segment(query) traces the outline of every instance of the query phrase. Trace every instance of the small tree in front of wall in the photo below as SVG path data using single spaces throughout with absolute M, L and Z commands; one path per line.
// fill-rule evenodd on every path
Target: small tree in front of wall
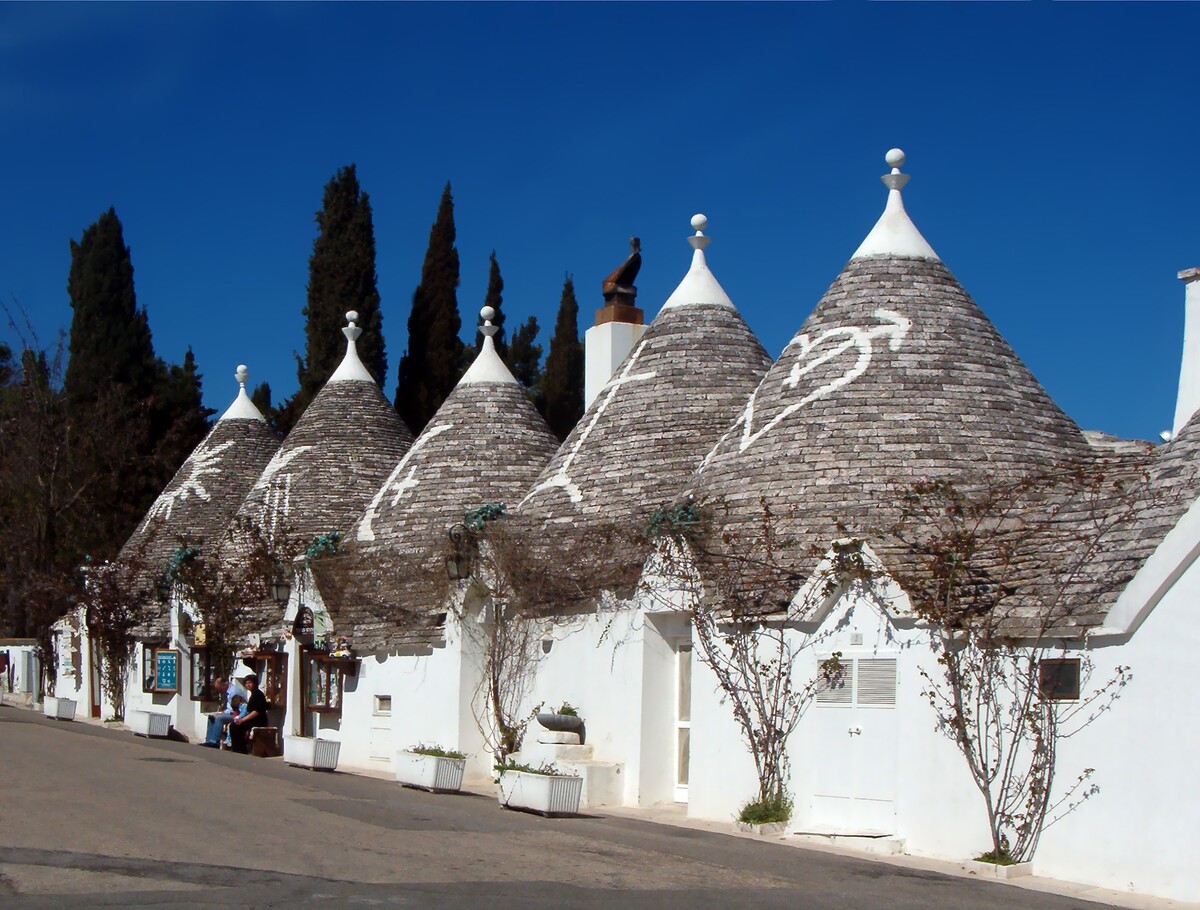
M 153 572 L 148 571 L 144 544 L 122 554 L 119 560 L 98 566 L 84 566 L 84 596 L 88 633 L 100 657 L 100 678 L 102 691 L 112 708 L 112 720 L 124 720 L 126 691 L 132 661 L 138 642 L 137 632 L 152 617 L 155 592 Z
M 784 822 L 791 816 L 792 800 L 789 791 L 789 740 L 821 686 L 836 683 L 844 670 L 836 654 L 818 663 L 817 673 L 806 679 L 800 670 L 803 660 L 827 635 L 802 631 L 800 625 L 810 620 L 819 605 L 852 589 L 872 589 L 876 576 L 856 539 L 836 543 L 828 554 L 810 550 L 806 555 L 818 568 L 807 579 L 796 572 L 800 550 L 782 531 L 783 525 L 763 499 L 755 529 L 748 531 L 730 528 L 718 506 L 702 510 L 688 502 L 659 510 L 652 517 L 646 533 L 659 544 L 644 589 L 670 609 L 684 609 L 688 614 L 700 661 L 714 674 L 724 700 L 729 703 L 755 767 L 759 792 L 741 810 L 740 820 L 749 823 Z
M 920 670 L 937 726 L 959 749 L 986 807 L 991 846 L 979 859 L 1007 865 L 1032 859 L 1044 829 L 1098 792 L 1091 768 L 1082 769 L 1061 791 L 1055 789 L 1059 745 L 1110 708 L 1131 678 L 1130 668 L 1118 665 L 1106 679 L 1095 680 L 1092 654 L 1081 648 L 1068 657 L 1067 639 L 1086 645 L 1087 616 L 1098 599 L 1123 587 L 1132 573 L 1104 563 L 1124 542 L 1124 533 L 1154 500 L 1143 478 L 1115 482 L 1098 469 L 1067 469 L 1040 472 L 1015 481 L 988 483 L 968 489 L 944 481 L 914 484 L 901 493 L 899 517 L 886 533 L 899 547 L 894 574 L 918 617 L 928 624 L 938 666 Z
M 506 515 L 503 504 L 487 504 L 466 514 L 463 525 L 451 530 L 452 561 L 470 566 L 470 584 L 450 599 L 464 634 L 473 640 L 481 655 L 482 670 L 474 702 L 476 724 L 498 767 L 522 747 L 525 732 L 538 708 L 528 704 L 537 665 L 542 656 L 541 642 L 547 621 L 586 602 L 591 603 L 605 591 L 632 589 L 641 562 L 630 555 L 642 553 L 636 536 L 615 525 L 582 526 L 577 528 L 547 528 L 530 521 Z M 468 613 L 469 587 L 483 594 L 485 622 L 477 622 Z

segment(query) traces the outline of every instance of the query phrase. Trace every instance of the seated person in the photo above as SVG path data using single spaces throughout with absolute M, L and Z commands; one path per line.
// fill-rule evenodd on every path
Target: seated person
M 246 697 L 246 690 L 235 680 L 228 680 L 223 677 L 217 677 L 213 683 L 213 688 L 222 706 L 222 710 L 208 716 L 206 735 L 203 745 L 212 748 L 218 748 L 225 735 L 227 726 L 234 720 L 236 715 L 229 707 L 233 697 L 237 696 Z
M 242 695 L 234 695 L 230 700 L 230 708 L 232 713 L 228 715 L 231 721 L 244 717 L 248 712 L 247 700 Z M 230 727 L 226 726 L 225 747 L 231 748 L 231 741 L 229 731 Z
M 229 728 L 232 750 L 246 755 L 249 751 L 249 732 L 256 727 L 269 726 L 268 708 L 265 696 L 258 687 L 258 675 L 250 672 L 242 681 L 245 689 L 248 693 L 246 714 L 234 719 Z

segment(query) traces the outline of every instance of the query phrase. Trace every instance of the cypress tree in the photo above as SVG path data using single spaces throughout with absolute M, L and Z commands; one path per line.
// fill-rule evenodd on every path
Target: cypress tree
M 456 294 L 459 281 L 459 259 L 455 244 L 456 235 L 451 187 L 447 182 L 443 192 L 423 263 L 421 281 L 414 291 L 412 309 L 408 322 L 408 347 L 399 364 L 395 407 L 412 431 L 419 433 L 453 389 L 461 375 L 464 346 L 459 337 L 461 326 Z
M 297 359 L 300 389 L 280 410 L 280 420 L 286 430 L 296 422 L 344 357 L 345 345 L 340 329 L 345 325 L 345 312 L 358 311 L 358 325 L 364 330 L 357 343 L 359 356 L 373 377 L 382 385 L 388 370 L 376 273 L 376 255 L 372 211 L 368 195 L 360 189 L 354 163 L 338 170 L 325 187 L 322 209 L 315 214 L 318 232 L 309 261 L 310 274 L 305 308 L 306 355 Z
M 554 333 L 550 343 L 541 385 L 541 410 L 550 428 L 561 441 L 565 439 L 583 414 L 584 384 L 584 355 L 578 334 L 578 306 L 571 277 L 567 276 L 564 282 Z
M 541 345 L 535 343 L 539 331 L 539 327 L 536 316 L 531 316 L 514 331 L 508 353 L 508 364 L 515 378 L 536 398 L 541 379 L 540 365 L 543 349 Z
M 155 459 L 158 465 L 153 493 L 157 495 L 204 437 L 210 426 L 209 419 L 215 412 L 203 405 L 202 378 L 197 368 L 193 351 L 189 346 L 182 366 L 160 364 L 162 372 L 152 411 L 151 437 L 155 447 Z
M 511 367 L 509 356 L 509 347 L 504 331 L 505 314 L 502 308 L 504 284 L 494 249 L 490 255 L 489 280 L 484 305 L 492 307 L 495 312 L 492 322 L 499 330 L 493 337 L 495 349 L 502 360 Z M 477 331 L 475 342 L 476 354 L 482 347 L 483 335 Z M 482 317 L 477 317 L 477 328 L 483 325 Z
M 130 252 L 123 239 L 123 229 L 114 209 L 110 209 L 85 230 L 79 243 L 71 241 L 71 263 L 68 282 L 68 292 L 73 313 L 70 332 L 69 359 L 64 379 L 66 392 L 74 404 L 93 403 L 107 390 L 117 387 L 126 389 L 135 401 L 144 401 L 151 396 L 160 377 L 160 366 L 155 357 L 146 312 L 137 308 Z

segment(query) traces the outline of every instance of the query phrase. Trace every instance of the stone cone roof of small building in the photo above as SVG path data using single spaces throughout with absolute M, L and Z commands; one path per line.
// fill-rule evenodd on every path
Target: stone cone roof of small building
M 280 438 L 266 423 L 245 392 L 244 368 L 239 367 L 238 375 L 242 386 L 237 398 L 178 470 L 122 549 L 118 560 L 137 561 L 145 567 L 148 588 L 155 585 L 165 570 L 167 562 L 181 542 L 201 548 L 207 544 L 216 545 L 247 494 L 280 445 Z M 141 632 L 150 638 L 164 637 L 169 631 L 169 616 L 165 606 Z
M 702 248 L 708 239 L 701 232 L 706 222 L 697 215 L 692 267 L 639 341 L 585 413 L 519 507 L 523 515 L 550 522 L 616 521 L 643 516 L 676 497 L 701 459 L 740 410 L 770 364 L 769 357 L 708 268 Z
M 558 442 L 526 394 L 497 355 L 489 336 L 475 362 L 371 500 L 356 525 L 342 557 L 320 560 L 313 565 L 325 604 L 333 616 L 337 634 L 348 636 L 357 648 L 380 649 L 404 643 L 409 620 L 446 607 L 434 594 L 444 587 L 448 529 L 463 522 L 465 513 L 488 503 L 514 505 L 528 489 L 554 453 Z M 442 584 L 427 584 L 430 573 Z
M 884 180 L 891 190 L 884 216 L 836 279 L 703 463 L 691 486 L 700 501 L 718 503 L 730 529 L 747 531 L 761 524 L 763 501 L 788 528 L 802 563 L 812 563 L 807 549 L 886 523 L 887 503 L 912 482 L 979 477 L 1017 477 L 1064 461 L 1092 458 L 1091 449 L 1078 427 L 1052 400 L 912 224 L 899 197 L 905 178 L 896 167 Z
M 236 520 L 253 522 L 277 542 L 282 538 L 301 551 L 318 536 L 338 532 L 345 539 L 380 486 L 413 443 L 413 436 L 366 370 L 358 370 L 358 357 L 351 337 L 346 359 L 311 403 L 255 483 L 237 513 Z M 265 604 L 261 623 L 265 629 L 278 623 L 276 605 Z

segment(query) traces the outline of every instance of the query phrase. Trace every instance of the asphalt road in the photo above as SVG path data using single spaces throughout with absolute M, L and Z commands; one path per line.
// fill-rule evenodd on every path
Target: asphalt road
M 0 706 L 0 909 L 75 907 L 298 908 L 317 907 L 504 908 L 784 908 L 802 910 L 952 907 L 967 910 L 1096 908 L 1088 902 L 775 844 L 612 816 L 551 819 L 502 810 L 493 798 L 428 794 L 369 777 L 309 772 L 282 764 L 75 723 L 55 723 L 29 711 Z

